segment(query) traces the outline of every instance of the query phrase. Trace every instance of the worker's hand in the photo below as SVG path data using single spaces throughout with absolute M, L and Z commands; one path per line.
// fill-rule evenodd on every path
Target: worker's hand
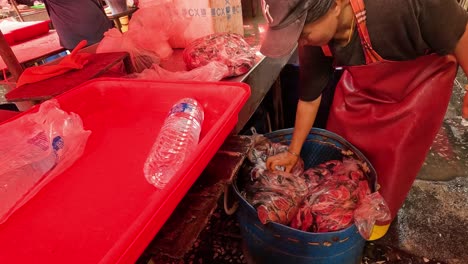
M 291 171 L 298 161 L 299 157 L 289 152 L 285 152 L 269 157 L 267 160 L 266 165 L 268 170 L 272 171 L 279 170 L 280 167 L 284 167 L 286 172 L 290 173 Z
M 462 108 L 462 117 L 466 119 L 468 119 L 468 85 L 466 85 L 465 88 L 466 92 L 464 98 Z

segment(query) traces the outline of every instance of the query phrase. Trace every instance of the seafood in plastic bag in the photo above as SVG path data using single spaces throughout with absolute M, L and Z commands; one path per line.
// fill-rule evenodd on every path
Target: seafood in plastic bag
M 262 223 L 273 222 L 284 224 L 288 224 L 296 214 L 300 203 L 301 203 L 308 191 L 306 182 L 302 177 L 304 163 L 300 159 L 290 174 L 283 171 L 268 171 L 266 168 L 266 161 L 268 157 L 274 155 L 287 151 L 287 146 L 272 142 L 263 136 L 259 135 L 254 135 L 254 146 L 248 155 L 248 158 L 254 166 L 251 168 L 250 175 L 245 190 L 245 195 L 248 202 L 254 206 L 257 210 L 259 218 Z

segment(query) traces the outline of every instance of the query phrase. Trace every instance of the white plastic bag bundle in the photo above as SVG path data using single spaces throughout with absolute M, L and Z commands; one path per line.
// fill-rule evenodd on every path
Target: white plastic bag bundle
M 169 43 L 169 39 L 176 33 L 173 32 L 178 32 L 188 24 L 189 20 L 178 14 L 176 7 L 171 1 L 155 1 L 152 5 L 142 7 L 134 13 L 129 23 L 129 27 L 127 32 L 122 33 L 117 29 L 112 29 L 106 32 L 97 49 L 97 53 L 112 52 L 119 52 L 124 51 L 129 53 L 134 67 L 138 73 L 150 67 L 154 64 L 159 64 L 160 60 L 165 59 L 171 56 L 173 51 Z
M 77 114 L 67 113 L 60 109 L 57 100 L 51 100 L 43 103 L 39 108 L 38 112 L 24 115 L 0 126 L 0 224 L 6 221 L 11 214 L 23 205 L 51 180 L 71 166 L 83 153 L 86 143 L 91 132 L 84 130 L 81 118 Z
M 188 71 L 179 71 L 175 72 L 169 71 L 163 68 L 156 64 L 154 64 L 152 68 L 146 69 L 140 73 L 138 73 L 128 76 L 131 78 L 149 80 L 175 80 L 198 81 L 202 81 L 206 82 L 211 81 L 218 81 L 224 78 L 229 75 L 229 70 L 227 66 L 219 62 L 214 61 L 207 64 L 201 67 Z

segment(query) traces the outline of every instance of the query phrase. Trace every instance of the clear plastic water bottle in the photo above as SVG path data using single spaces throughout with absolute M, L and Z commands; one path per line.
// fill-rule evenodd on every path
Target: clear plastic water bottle
M 0 173 L 0 202 L 0 224 L 6 221 L 15 210 L 23 205 L 37 190 L 37 185 L 41 183 L 44 179 L 44 176 L 54 168 L 60 160 L 64 146 L 64 142 L 61 136 L 56 136 L 50 143 L 44 132 L 42 132 L 28 140 L 28 144 L 30 144 L 30 151 L 37 154 L 42 157 L 42 158 L 14 169 L 11 169 L 5 174 Z
M 204 116 L 203 108 L 197 101 L 191 98 L 185 98 L 180 100 L 173 106 L 168 115 L 144 165 L 144 173 L 147 180 L 157 188 L 163 188 L 180 168 L 184 161 L 192 154 L 198 143 Z

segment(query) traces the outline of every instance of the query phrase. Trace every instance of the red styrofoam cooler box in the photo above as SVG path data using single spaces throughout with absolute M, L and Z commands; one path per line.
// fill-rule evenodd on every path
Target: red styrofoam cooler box
M 237 122 L 238 113 L 250 95 L 250 89 L 246 84 L 229 82 L 208 83 L 194 82 L 163 82 L 122 79 L 100 79 L 88 82 L 57 97 L 62 109 L 80 114 L 85 128 L 92 131 L 84 153 L 69 169 L 51 181 L 26 204 L 14 213 L 0 228 L 0 263 L 100 263 L 134 263 L 156 234 L 214 155 Z M 205 114 L 199 145 L 193 155 L 163 190 L 158 190 L 147 182 L 143 173 L 143 165 L 170 108 L 175 102 L 184 97 L 193 97 L 203 105 Z M 37 106 L 19 116 L 37 111 Z
M 49 28 L 50 20 L 45 20 L 47 21 L 33 22 L 29 22 L 30 24 L 26 26 L 18 28 L 19 29 L 12 30 L 13 38 L 15 42 L 15 44 L 23 42 L 37 37 L 43 35 L 47 34 L 49 32 Z M 27 22 L 22 22 L 25 23 L 29 23 Z
M 13 33 L 9 32 L 7 32 L 3 34 L 6 41 L 9 45 L 14 45 L 15 43 L 14 37 Z
M 49 32 L 49 28 L 50 20 L 44 21 L 23 22 L 9 21 L 2 21 L 0 24 L 0 28 L 6 40 L 9 45 L 14 45 L 37 37 L 43 35 L 47 34 Z

